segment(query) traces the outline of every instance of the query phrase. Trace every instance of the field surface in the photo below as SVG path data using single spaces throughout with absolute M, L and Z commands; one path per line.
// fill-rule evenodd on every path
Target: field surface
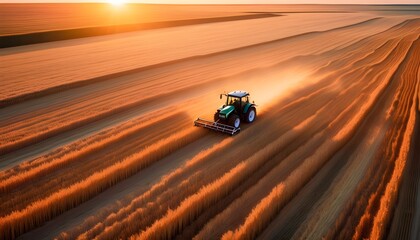
M 98 4 L 9 4 L 0 6 L 0 37 L 37 36 L 40 43 L 0 48 L 0 239 L 347 239 L 420 239 L 420 6 L 383 6 L 285 5 L 237 6 L 127 5 L 120 9 Z M 198 116 L 212 120 L 215 109 L 223 103 L 218 94 L 233 90 L 247 90 L 257 105 L 257 120 L 252 124 L 242 124 L 240 133 L 232 137 L 194 127 L 193 122 Z M 128 25 L 135 26 L 111 35 L 101 27 Z M 102 29 L 94 36 L 81 35 L 73 29 Z M 64 40 L 56 37 L 57 30 L 67 32 L 72 36 Z M 52 33 L 47 42 L 38 36 Z

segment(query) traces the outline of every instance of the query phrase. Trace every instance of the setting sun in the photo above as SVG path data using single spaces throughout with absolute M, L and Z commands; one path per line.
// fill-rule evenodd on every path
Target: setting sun
M 108 0 L 108 3 L 113 4 L 111 5 L 120 6 L 122 5 L 127 1 L 123 0 Z

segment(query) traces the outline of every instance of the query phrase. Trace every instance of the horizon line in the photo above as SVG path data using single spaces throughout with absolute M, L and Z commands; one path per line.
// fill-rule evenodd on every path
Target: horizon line
M 160 3 L 154 2 L 156 3 L 144 2 L 129 2 L 124 5 L 140 4 L 147 5 L 375 5 L 384 6 L 407 5 L 411 5 L 420 6 L 420 3 Z M 88 1 L 89 2 L 84 1 L 76 2 L 60 2 L 42 1 L 37 2 L 0 2 L 0 4 L 110 4 L 103 1 L 94 1 L 96 2 Z

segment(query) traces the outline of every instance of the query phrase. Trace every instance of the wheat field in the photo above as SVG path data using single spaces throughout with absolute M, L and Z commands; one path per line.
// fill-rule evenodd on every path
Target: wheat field
M 296 5 L 172 5 L 128 5 L 117 21 L 109 6 L 97 4 L 18 4 L 5 4 L 0 10 L 0 40 L 32 38 L 57 31 L 73 34 L 65 40 L 52 37 L 46 41 L 0 48 L 0 239 L 363 239 L 420 239 L 420 207 L 420 6 Z M 198 117 L 211 118 L 214 112 L 222 103 L 218 94 L 233 90 L 247 90 L 257 105 L 258 117 L 254 124 L 241 124 L 241 133 L 230 136 L 194 127 L 192 122 Z M 103 25 L 157 23 L 162 24 L 110 34 L 100 32 L 94 36 L 78 36 L 74 29 Z M 93 19 L 86 14 L 93 11 L 97 17 Z

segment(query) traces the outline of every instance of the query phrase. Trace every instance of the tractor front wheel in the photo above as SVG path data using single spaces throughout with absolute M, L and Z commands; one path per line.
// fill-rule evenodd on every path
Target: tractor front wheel
M 228 120 L 228 124 L 231 126 L 236 127 L 234 128 L 239 128 L 240 124 L 240 120 L 239 116 L 235 114 L 231 114 L 231 115 Z
M 245 116 L 245 120 L 247 123 L 251 123 L 254 122 L 254 121 L 256 117 L 256 111 L 255 107 L 250 107 L 248 110 L 248 111 Z
M 219 113 L 217 110 L 214 115 L 214 122 L 217 122 L 219 119 Z

